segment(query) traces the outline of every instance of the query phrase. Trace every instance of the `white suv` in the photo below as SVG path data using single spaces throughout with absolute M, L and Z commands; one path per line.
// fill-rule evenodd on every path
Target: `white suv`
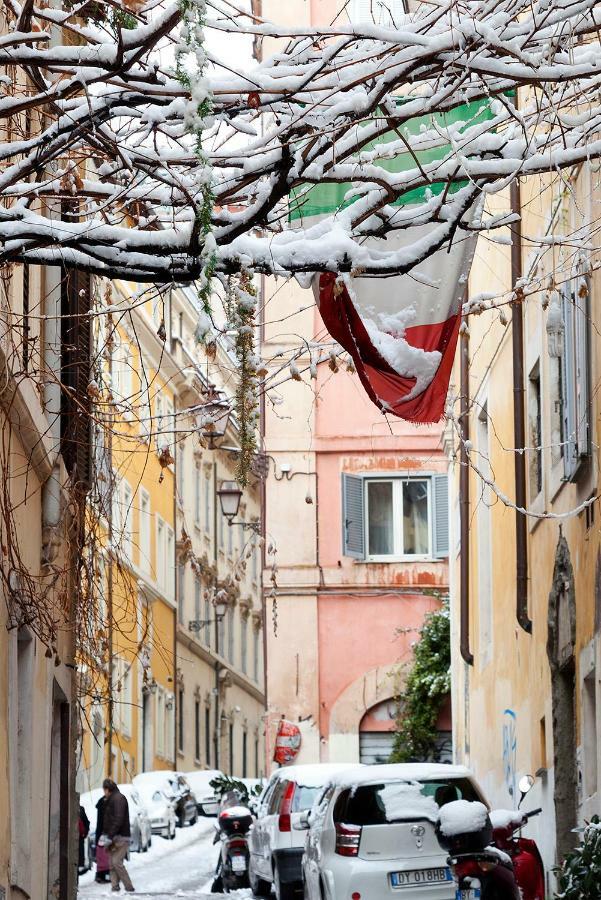
M 311 809 L 314 801 L 324 786 L 335 774 L 348 767 L 332 764 L 290 766 L 277 770 L 271 777 L 259 801 L 256 820 L 251 829 L 249 845 L 250 849 L 249 877 L 253 893 L 257 896 L 269 896 L 272 883 L 278 900 L 290 900 L 302 892 L 302 875 L 301 862 L 304 850 L 306 832 L 298 828 L 301 814 Z
M 462 799 L 483 801 L 482 795 L 469 771 L 462 767 L 434 764 L 398 764 L 370 766 L 333 775 L 318 797 L 311 813 L 303 815 L 297 827 L 309 828 L 303 865 L 306 900 L 386 900 L 405 896 L 409 900 L 455 900 L 455 887 L 447 861 L 447 854 L 436 838 L 435 827 L 440 807 L 453 800 Z

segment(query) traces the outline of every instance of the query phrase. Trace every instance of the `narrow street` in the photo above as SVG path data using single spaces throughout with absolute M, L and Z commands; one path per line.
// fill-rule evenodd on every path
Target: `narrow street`
M 127 867 L 137 892 L 129 896 L 144 898 L 149 897 L 162 900 L 175 896 L 193 899 L 209 894 L 215 868 L 217 849 L 213 844 L 213 819 L 201 819 L 196 825 L 178 830 L 174 841 L 167 841 L 157 836 L 153 837 L 153 845 L 146 854 L 132 854 Z M 78 900 L 112 896 L 110 884 L 94 884 L 94 872 L 89 872 L 80 879 Z M 250 896 L 250 892 L 243 891 L 240 896 Z

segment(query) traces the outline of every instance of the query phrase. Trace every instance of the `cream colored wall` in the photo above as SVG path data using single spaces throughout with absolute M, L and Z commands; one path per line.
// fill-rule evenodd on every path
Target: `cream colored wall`
M 491 509 L 493 610 L 492 647 L 482 647 L 478 590 L 478 513 L 482 498 L 482 481 L 473 470 L 470 475 L 471 508 L 470 531 L 470 586 L 471 600 L 470 639 L 475 658 L 474 667 L 466 666 L 459 656 L 459 557 L 453 559 L 453 695 L 456 759 L 473 767 L 494 806 L 512 806 L 503 769 L 508 757 L 503 744 L 503 727 L 510 723 L 509 709 L 515 713 L 516 769 L 518 775 L 544 770 L 527 802 L 528 808 L 544 806 L 544 816 L 534 821 L 528 832 L 539 840 L 548 868 L 554 863 L 553 736 L 550 672 L 547 657 L 547 612 L 558 539 L 561 529 L 569 545 L 574 570 L 577 617 L 576 668 L 583 648 L 594 638 L 595 568 L 599 544 L 598 516 L 593 529 L 586 529 L 584 513 L 563 518 L 528 519 L 529 613 L 533 623 L 532 636 L 525 633 L 515 621 L 515 513 L 496 498 Z M 486 312 L 480 316 L 470 316 L 470 392 L 473 402 L 470 422 L 473 463 L 481 468 L 477 439 L 477 417 L 483 403 L 489 403 L 492 471 L 499 493 L 511 499 L 515 496 L 514 478 L 511 326 L 502 328 L 496 313 Z M 596 490 L 598 478 L 598 451 L 594 434 L 590 471 L 575 483 L 564 483 L 551 474 L 549 360 L 541 291 L 530 296 L 524 304 L 525 378 L 540 359 L 543 432 L 543 488 L 540 498 L 529 497 L 529 508 L 558 517 L 574 509 Z M 555 252 L 548 250 L 535 266 L 534 251 L 536 238 L 546 233 L 554 193 L 535 180 L 523 188 L 524 271 L 545 285 L 557 262 Z M 482 291 L 507 292 L 510 287 L 509 246 L 491 243 L 481 237 L 470 277 L 470 297 Z M 598 302 L 601 281 L 596 274 L 592 280 L 592 415 L 593 431 L 598 419 L 597 381 L 599 369 Z M 587 192 L 584 172 L 576 189 L 580 205 Z M 577 742 L 580 746 L 580 691 L 577 691 Z M 598 800 L 581 809 L 581 814 L 598 810 Z M 496 199 L 494 207 L 500 209 L 508 198 Z M 454 485 L 457 492 L 459 469 L 456 465 Z M 457 518 L 452 524 L 457 538 Z M 454 380 L 458 390 L 458 368 Z

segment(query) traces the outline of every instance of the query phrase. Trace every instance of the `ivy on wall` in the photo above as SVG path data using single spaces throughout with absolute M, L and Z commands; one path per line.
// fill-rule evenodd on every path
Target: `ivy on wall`
M 390 762 L 424 761 L 433 758 L 438 734 L 436 726 L 441 707 L 450 690 L 450 623 L 448 601 L 445 601 L 440 609 L 428 614 L 419 632 L 419 637 L 414 647 L 414 655 L 404 688 L 397 697 L 398 709 L 396 720 L 397 726 Z

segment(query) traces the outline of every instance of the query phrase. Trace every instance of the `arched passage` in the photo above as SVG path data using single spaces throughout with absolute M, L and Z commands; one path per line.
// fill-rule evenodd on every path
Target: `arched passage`
M 392 702 L 398 687 L 391 673 L 389 666 L 375 668 L 366 672 L 352 683 L 339 695 L 330 712 L 329 725 L 329 761 L 334 762 L 360 762 L 360 724 L 366 713 L 373 708 L 385 702 Z

